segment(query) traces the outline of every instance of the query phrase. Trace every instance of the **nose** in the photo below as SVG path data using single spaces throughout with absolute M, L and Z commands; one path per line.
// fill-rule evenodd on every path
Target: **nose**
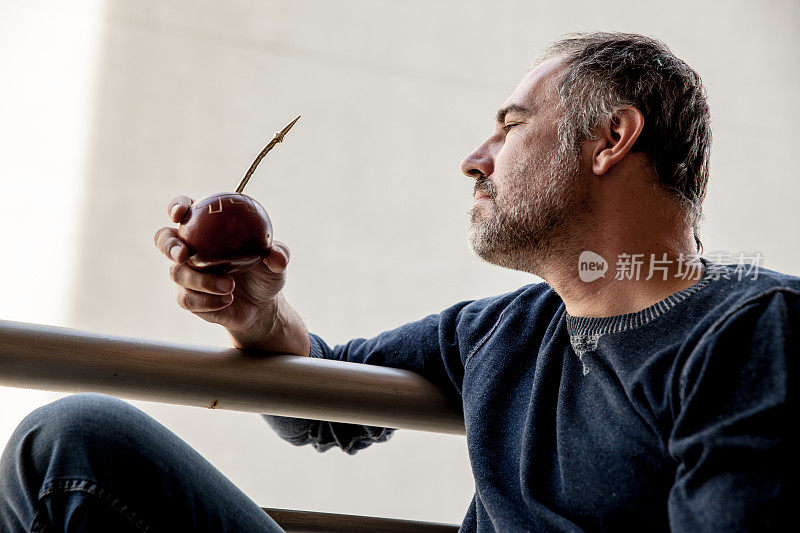
M 474 151 L 463 160 L 460 167 L 463 174 L 468 177 L 476 179 L 492 175 L 494 168 L 494 158 L 490 150 L 491 142 L 491 138 L 489 138 Z

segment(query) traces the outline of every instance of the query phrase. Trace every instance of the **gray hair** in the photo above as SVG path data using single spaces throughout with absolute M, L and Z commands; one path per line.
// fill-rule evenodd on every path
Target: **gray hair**
M 597 138 L 598 128 L 612 118 L 617 110 L 624 106 L 633 106 L 643 114 L 645 124 L 632 150 L 646 153 L 651 159 L 660 185 L 673 195 L 689 214 L 698 250 L 703 250 L 698 233 L 708 181 L 711 140 L 710 111 L 701 78 L 689 65 L 675 56 L 662 41 L 638 34 L 610 32 L 574 33 L 548 46 L 534 64 L 559 56 L 565 56 L 567 71 L 556 90 L 564 113 L 558 128 L 560 141 L 565 145 L 577 149 L 582 141 Z

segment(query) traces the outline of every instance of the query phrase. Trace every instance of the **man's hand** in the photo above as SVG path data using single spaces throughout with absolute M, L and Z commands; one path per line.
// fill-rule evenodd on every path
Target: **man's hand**
M 176 228 L 164 227 L 155 232 L 155 243 L 158 249 L 174 262 L 169 271 L 171 277 L 178 287 L 177 301 L 180 306 L 207 321 L 221 325 L 228 330 L 235 347 L 257 347 L 273 351 L 285 351 L 291 346 L 289 353 L 305 352 L 298 355 L 308 355 L 308 343 L 307 332 L 295 312 L 288 306 L 280 293 L 286 281 L 285 273 L 289 260 L 289 249 L 285 244 L 275 241 L 268 256 L 248 270 L 227 275 L 219 275 L 200 272 L 190 267 L 186 262 L 189 256 L 189 247 L 178 237 Z M 178 223 L 183 219 L 192 202 L 187 196 L 180 196 L 170 202 L 167 209 L 171 222 Z M 299 324 L 302 331 L 298 332 L 295 321 Z

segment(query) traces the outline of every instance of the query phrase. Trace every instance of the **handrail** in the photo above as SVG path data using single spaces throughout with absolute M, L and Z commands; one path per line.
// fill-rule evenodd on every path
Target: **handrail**
M 466 432 L 459 405 L 426 379 L 410 371 L 378 366 L 289 355 L 275 355 L 225 348 L 164 343 L 90 333 L 71 329 L 0 320 L 0 385 L 68 392 L 100 392 L 128 398 L 202 407 L 251 412 L 461 435 Z

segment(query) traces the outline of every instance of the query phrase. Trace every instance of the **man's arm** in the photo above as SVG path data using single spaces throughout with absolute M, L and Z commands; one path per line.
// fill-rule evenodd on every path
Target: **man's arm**
M 455 400 L 459 402 L 464 371 L 458 342 L 457 327 L 462 318 L 462 311 L 470 302 L 462 302 L 442 312 L 383 333 L 371 339 L 356 339 L 342 345 L 331 347 L 316 335 L 310 335 L 310 356 L 314 357 L 406 369 L 422 375 L 439 387 Z M 319 451 L 325 451 L 332 447 L 338 447 L 351 455 L 375 442 L 384 442 L 390 438 L 394 430 L 387 428 L 267 415 L 263 415 L 265 419 L 282 438 L 295 445 L 310 444 Z
M 310 344 L 308 330 L 298 314 L 292 306 L 287 303 L 282 293 L 278 293 L 273 300 L 267 303 L 260 321 L 246 329 L 227 328 L 233 347 L 242 349 L 253 348 L 271 352 L 307 356 L 310 352 Z
M 234 347 L 259 349 L 264 351 L 318 357 L 403 368 L 420 373 L 452 394 L 459 395 L 463 370 L 455 340 L 455 328 L 459 311 L 467 303 L 456 306 L 445 312 L 383 334 L 371 340 L 359 339 L 332 349 L 319 338 L 309 334 L 298 314 L 286 301 L 281 292 L 286 280 L 286 270 L 289 260 L 289 248 L 276 241 L 269 256 L 248 270 L 230 275 L 215 275 L 194 270 L 186 263 L 190 252 L 188 246 L 178 238 L 176 228 L 164 227 L 156 232 L 155 241 L 157 248 L 174 262 L 169 273 L 177 285 L 179 305 L 203 319 L 224 326 L 229 333 Z M 350 454 L 372 443 L 386 441 L 392 433 L 392 429 L 264 415 L 266 419 L 283 439 L 298 445 L 312 443 L 320 452 L 336 445 Z M 192 202 L 190 198 L 181 196 L 169 203 L 167 210 L 172 222 L 177 223 L 183 219 Z
M 732 312 L 706 335 L 684 366 L 677 389 L 675 425 L 668 441 L 669 452 L 678 463 L 675 482 L 671 491 L 668 506 L 672 531 L 771 531 L 780 529 L 785 517 L 785 484 L 789 461 L 786 438 L 786 427 L 798 418 L 787 402 L 789 374 L 795 357 L 800 356 L 800 292 L 787 288 L 777 288 L 754 299 Z

